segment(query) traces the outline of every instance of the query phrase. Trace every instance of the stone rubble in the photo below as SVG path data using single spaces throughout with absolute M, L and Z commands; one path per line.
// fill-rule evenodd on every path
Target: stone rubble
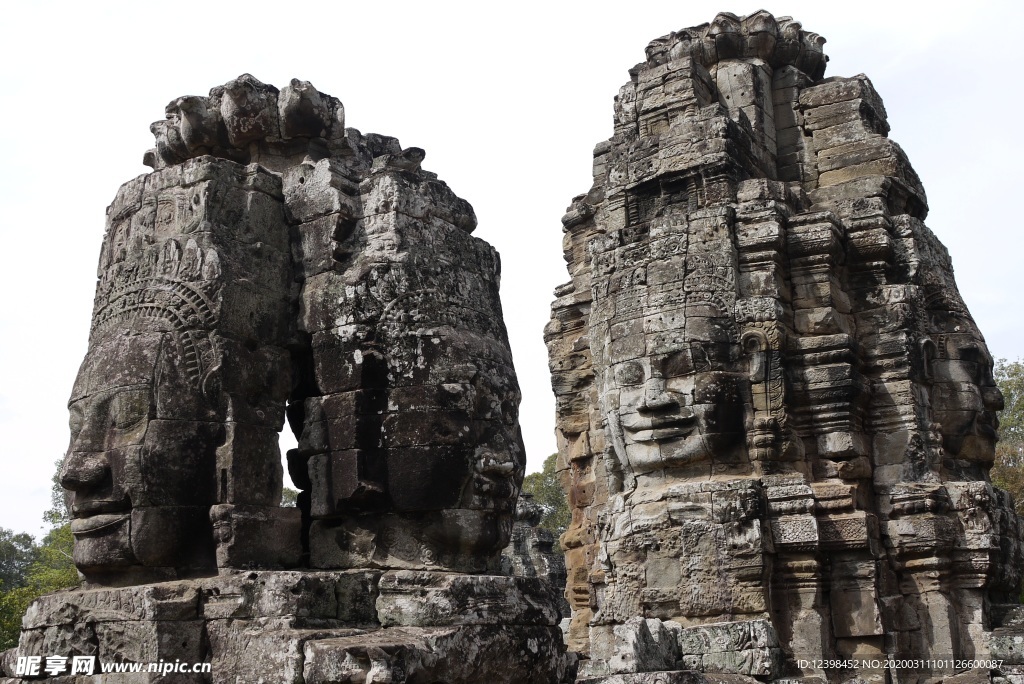
M 546 334 L 557 414 L 558 468 L 572 507 L 572 524 L 564 536 L 571 615 L 568 646 L 581 654 L 580 682 L 690 681 L 683 670 L 772 681 L 937 681 L 958 671 L 926 662 L 905 669 L 825 669 L 813 661 L 831 658 L 949 660 L 1007 657 L 1002 671 L 980 673 L 1021 681 L 1023 657 L 1009 646 L 1021 629 L 1006 622 L 1019 595 L 1022 561 L 1021 526 L 1009 496 L 989 483 L 1001 396 L 993 382 L 991 357 L 956 288 L 949 254 L 924 223 L 928 200 L 902 148 L 888 138 L 885 107 L 867 76 L 825 78 L 824 40 L 792 19 L 761 11 L 745 17 L 728 14 L 652 41 L 615 100 L 614 135 L 594 148 L 594 185 L 574 200 L 562 220 L 569 281 L 557 289 Z

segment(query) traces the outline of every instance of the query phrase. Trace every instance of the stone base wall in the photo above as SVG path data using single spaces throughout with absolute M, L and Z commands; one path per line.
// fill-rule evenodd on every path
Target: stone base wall
M 232 573 L 210 578 L 127 587 L 74 590 L 43 596 L 31 605 L 24 619 L 20 645 L 3 654 L 3 682 L 16 682 L 18 657 L 40 656 L 44 676 L 47 656 L 72 657 L 95 656 L 95 675 L 63 673 L 47 678 L 55 684 L 94 682 L 286 682 L 309 684 L 384 682 L 424 682 L 567 683 L 575 678 L 575 658 L 562 644 L 556 595 L 545 581 L 533 578 L 404 571 L 270 571 Z M 99 674 L 104 665 L 127 663 L 176 663 L 210 663 L 209 674 Z

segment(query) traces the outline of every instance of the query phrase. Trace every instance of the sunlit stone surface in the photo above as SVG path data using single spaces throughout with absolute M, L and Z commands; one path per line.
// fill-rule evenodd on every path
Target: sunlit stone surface
M 89 348 L 70 402 L 72 439 L 61 476 L 73 511 L 74 558 L 87 586 L 41 598 L 28 609 L 18 649 L 3 655 L 4 673 L 14 675 L 20 656 L 97 656 L 99 663 L 210 663 L 212 674 L 133 675 L 131 681 L 360 683 L 381 682 L 572 682 L 576 662 L 562 644 L 558 595 L 546 579 L 501 575 L 501 552 L 510 542 L 525 460 L 518 422 L 519 392 L 499 303 L 499 255 L 471 233 L 477 224 L 473 209 L 421 165 L 425 153 L 388 137 L 345 128 L 341 102 L 296 79 L 280 91 L 246 74 L 200 97 L 178 97 L 152 129 L 157 143 L 144 159 L 155 171 L 124 184 L 108 211 Z M 283 478 L 277 434 L 287 422 L 299 441 L 287 459 L 292 482 L 300 491 L 297 508 L 280 507 Z
M 773 680 L 789 677 L 885 680 L 886 672 L 861 666 L 842 672 L 813 664 L 828 658 L 988 658 L 991 636 L 1019 591 L 1021 568 L 1020 526 L 1008 496 L 988 483 L 1001 397 L 992 380 L 992 357 L 956 289 L 949 254 L 925 225 L 926 195 L 904 152 L 889 137 L 883 103 L 866 76 L 824 78 L 823 38 L 764 11 L 745 17 L 721 13 L 712 22 L 655 39 L 615 99 L 614 135 L 594 150 L 594 186 L 574 200 L 562 220 L 570 281 L 557 289 L 546 337 L 556 400 L 560 469 L 573 509 L 572 525 L 561 541 L 567 550 L 570 648 L 585 654 L 580 675 L 609 682 L 661 681 L 632 673 L 689 670 Z M 923 664 L 899 671 L 903 682 L 963 669 Z

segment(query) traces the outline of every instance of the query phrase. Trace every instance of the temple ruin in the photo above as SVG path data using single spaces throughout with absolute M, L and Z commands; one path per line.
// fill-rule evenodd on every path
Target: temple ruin
M 209 662 L 214 682 L 571 682 L 575 660 L 562 645 L 558 594 L 543 578 L 501 575 L 501 551 L 509 544 L 526 460 L 518 425 L 519 391 L 501 312 L 498 253 L 471 233 L 477 225 L 473 208 L 422 167 L 423 149 L 401 147 L 396 139 L 346 128 L 342 102 L 297 79 L 281 90 L 244 75 L 202 96 L 177 97 L 151 128 L 157 145 L 144 156 L 153 171 L 123 185 L 108 210 L 89 346 L 70 400 L 72 438 L 61 476 L 73 514 L 74 560 L 86 582 L 83 589 L 41 597 L 28 611 L 16 655 L 69 658 L 57 681 L 74 681 L 70 658 L 95 655 L 100 663 Z M 297 508 L 281 507 L 283 476 L 277 436 L 286 421 L 299 440 L 287 457 L 290 479 L 300 489 Z M 201 675 L 175 675 L 172 681 L 211 681 Z
M 16 659 L 82 656 L 104 663 L 206 663 L 211 672 L 86 676 L 67 663 L 49 676 L 51 682 L 292 682 L 298 684 L 779 684 L 1024 682 L 1024 610 L 1019 603 L 1024 547 L 1012 499 L 989 482 L 1001 401 L 985 341 L 958 293 L 949 254 L 928 227 L 926 194 L 905 153 L 888 136 L 885 107 L 867 76 L 825 78 L 824 38 L 762 10 L 745 18 L 728 14 L 652 41 L 615 99 L 613 136 L 594 149 L 594 182 L 562 219 L 569 282 L 558 288 L 545 338 L 557 408 L 558 467 L 573 514 L 559 557 L 536 504 L 519 497 L 526 461 L 518 424 L 520 395 L 501 311 L 498 254 L 474 236 L 474 209 L 422 166 L 424 151 L 346 127 L 343 103 L 300 80 L 278 89 L 247 75 L 168 105 L 144 161 L 153 171 L 123 184 L 108 210 L 88 350 L 70 397 L 71 441 L 61 475 L 73 515 L 74 559 L 85 584 L 36 599 L 24 617 L 20 645 L 0 657 L 4 682 L 17 682 Z M 284 508 L 278 434 L 287 424 L 299 441 L 286 460 L 299 505 Z
M 1009 497 L 989 483 L 1001 397 L 992 379 L 992 359 L 955 286 L 949 254 L 924 223 L 928 205 L 923 187 L 901 148 L 887 137 L 886 109 L 867 76 L 825 78 L 824 39 L 793 20 L 762 11 L 742 18 L 731 14 L 653 40 L 615 99 L 614 135 L 594 148 L 594 184 L 563 216 L 564 252 L 571 281 L 558 288 L 546 334 L 557 407 L 559 466 L 574 515 L 564 539 L 572 614 L 568 646 L 582 655 L 581 682 L 683 682 L 695 671 L 771 681 L 917 681 L 959 673 L 989 679 L 985 661 L 1021 662 L 1002 629 L 1020 619 L 1021 527 Z

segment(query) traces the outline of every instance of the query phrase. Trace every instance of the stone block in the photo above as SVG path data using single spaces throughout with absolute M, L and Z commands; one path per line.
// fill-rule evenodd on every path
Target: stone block
M 337 161 L 329 159 L 322 159 L 314 163 L 306 163 L 287 169 L 283 175 L 283 180 L 285 191 L 285 201 L 294 219 L 299 222 L 307 222 L 313 219 L 330 214 L 342 214 L 354 218 L 362 217 L 362 211 L 357 184 L 350 179 L 350 173 Z
M 868 102 L 884 121 L 886 113 L 881 99 L 870 80 L 865 75 L 861 74 L 851 78 L 838 78 L 830 79 L 822 83 L 803 88 L 800 94 L 800 103 L 803 108 L 814 108 L 841 102 L 860 100 Z
M 392 571 L 381 576 L 376 604 L 382 626 L 434 627 L 438 626 L 499 624 L 508 625 L 557 625 L 561 618 L 557 611 L 557 595 L 549 584 L 540 578 L 405 571 Z
M 288 508 L 223 504 L 211 507 L 211 518 L 217 543 L 217 563 L 220 568 L 244 568 L 248 569 L 289 568 L 297 567 L 300 563 L 302 554 L 301 535 L 301 511 L 297 508 Z
M 884 114 L 880 115 L 871 102 L 863 99 L 854 99 L 836 103 L 826 104 L 816 107 L 802 110 L 803 127 L 807 130 L 812 131 L 850 123 L 858 123 L 869 131 L 886 131 L 888 126 L 884 118 Z
M 338 212 L 325 215 L 300 224 L 296 227 L 292 245 L 292 255 L 295 265 L 295 276 L 304 280 L 318 274 L 335 270 L 338 266 L 339 262 L 351 253 L 344 243 L 352 234 L 355 229 L 355 220 L 346 214 Z
M 612 629 L 615 635 L 615 655 L 608 660 L 610 671 L 618 673 L 641 672 L 650 672 L 676 669 L 680 656 L 678 638 L 680 626 L 672 622 L 636 617 Z
M 216 454 L 219 489 L 217 496 L 219 503 L 255 507 L 272 507 L 280 504 L 283 478 L 280 453 L 277 443 L 277 429 L 231 422 L 226 425 L 223 444 L 217 448 Z
M 161 621 L 145 622 L 115 622 L 97 623 L 96 634 L 98 642 L 98 658 L 100 662 L 135 662 L 144 663 L 176 660 L 195 663 L 204 661 L 203 622 L 197 621 L 175 621 L 167 623 Z
M 309 684 L 327 684 L 340 681 L 370 681 L 390 679 L 394 682 L 441 681 L 462 684 L 484 681 L 502 683 L 534 682 L 556 684 L 567 684 L 575 678 L 575 658 L 565 654 L 557 627 L 531 627 L 515 625 L 473 625 L 448 627 L 395 627 L 359 636 L 310 640 L 304 646 L 303 681 Z M 493 658 L 496 653 L 504 654 L 501 658 Z
M 269 673 L 273 673 L 276 681 L 292 683 L 302 682 L 302 670 L 304 662 L 303 644 L 314 634 L 300 632 L 290 629 L 289 621 L 272 618 L 256 618 L 244 620 L 213 619 L 207 623 L 206 631 L 210 649 L 213 654 L 211 671 L 219 678 L 228 678 L 232 681 L 247 684 L 256 684 L 264 680 Z M 336 634 L 359 633 L 354 630 L 338 630 Z
M 812 515 L 795 515 L 772 518 L 770 525 L 774 544 L 779 548 L 807 549 L 817 547 L 819 542 L 819 536 L 817 520 Z

